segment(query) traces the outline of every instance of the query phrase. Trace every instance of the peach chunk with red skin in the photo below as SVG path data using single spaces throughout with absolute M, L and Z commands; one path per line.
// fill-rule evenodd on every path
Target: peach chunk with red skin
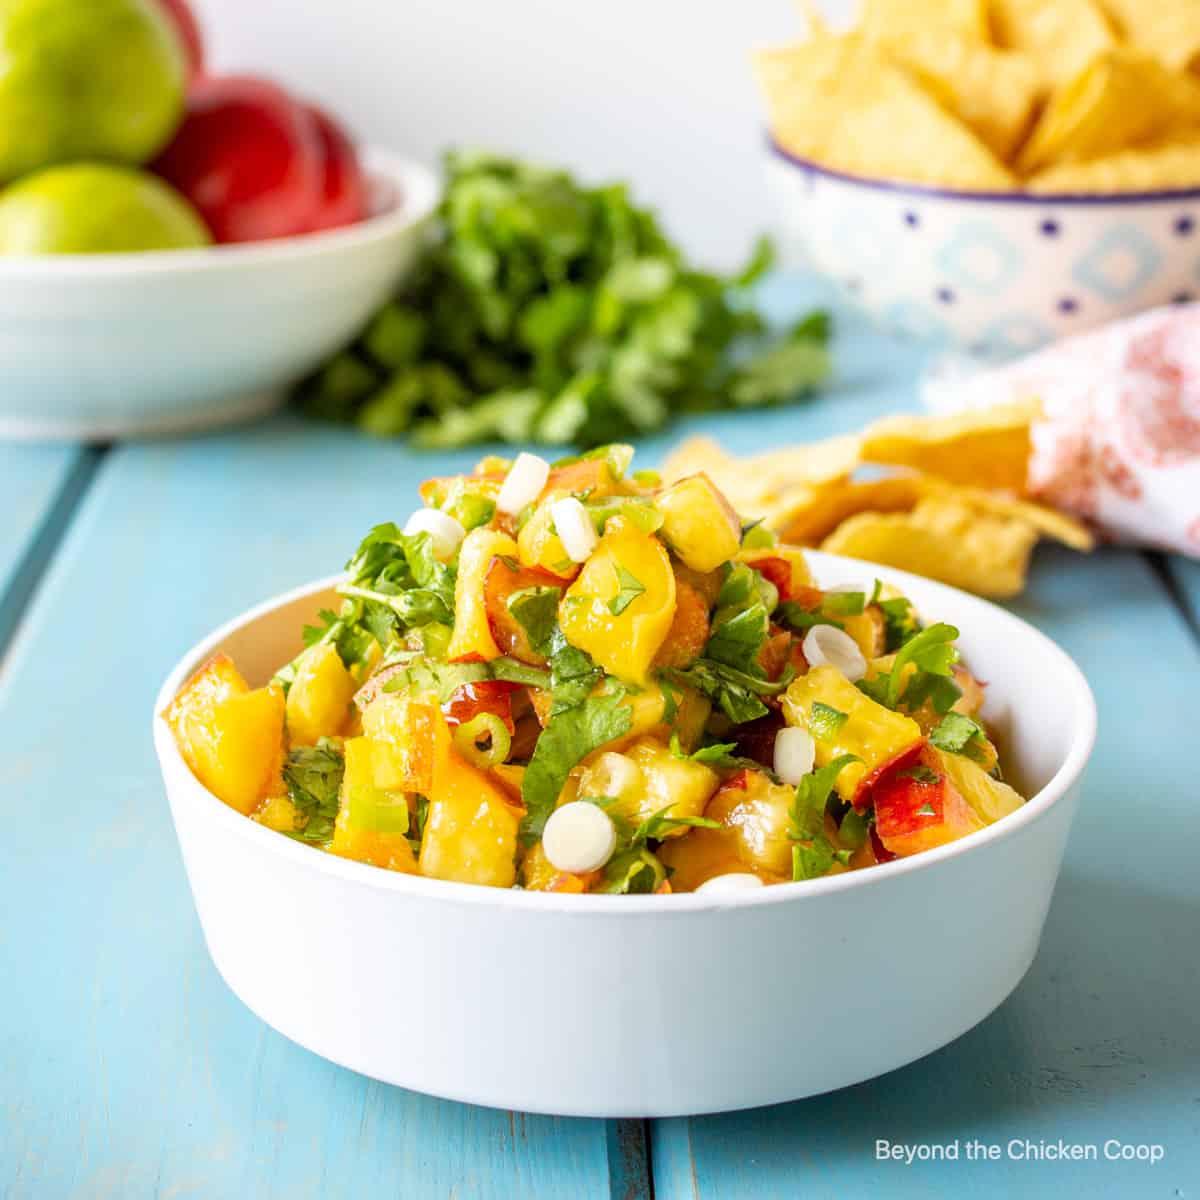
M 870 788 L 870 798 L 874 805 L 876 832 L 885 849 L 899 856 L 909 856 L 949 843 L 985 827 L 983 822 L 940 767 L 937 755 L 925 744 L 917 755 L 908 756 L 880 774 Z

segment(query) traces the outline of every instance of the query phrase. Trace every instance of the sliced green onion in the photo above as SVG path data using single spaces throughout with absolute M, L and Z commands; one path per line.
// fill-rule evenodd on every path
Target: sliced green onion
M 490 712 L 480 712 L 469 721 L 459 725 L 454 731 L 453 738 L 454 747 L 458 754 L 473 765 L 482 768 L 495 766 L 505 761 L 511 749 L 511 736 L 502 719 Z
M 491 678 L 533 688 L 548 689 L 551 685 L 551 677 L 549 671 L 525 664 L 511 657 L 503 656 L 489 663 Z

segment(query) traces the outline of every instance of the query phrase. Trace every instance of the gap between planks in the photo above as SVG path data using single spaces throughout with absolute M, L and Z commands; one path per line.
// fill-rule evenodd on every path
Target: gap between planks
M 640 1119 L 612 1119 L 607 1122 L 607 1152 L 609 1172 L 609 1193 L 611 1200 L 654 1200 L 653 1164 L 651 1157 L 651 1130 L 649 1121 Z
M 110 448 L 109 443 L 83 447 L 78 458 L 66 475 L 7 584 L 0 593 L 0 685 L 4 679 L 11 651 L 18 639 L 22 622 L 40 585 L 51 565 L 62 541 Z
M 1146 561 L 1166 592 L 1168 597 L 1196 641 L 1200 644 L 1200 613 L 1193 608 L 1180 585 L 1179 581 L 1170 569 L 1168 557 L 1165 553 L 1157 551 L 1147 551 L 1142 554 Z

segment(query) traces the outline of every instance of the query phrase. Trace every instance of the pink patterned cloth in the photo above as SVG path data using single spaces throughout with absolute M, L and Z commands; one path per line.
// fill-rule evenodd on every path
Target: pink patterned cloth
M 945 412 L 1037 397 L 1041 402 L 1045 418 L 1034 425 L 1030 485 L 1033 495 L 1090 523 L 1101 534 L 1115 540 L 1160 547 L 1200 558 L 1200 307 L 1199 303 L 1157 309 L 1057 343 L 1017 362 L 955 380 L 945 377 L 927 381 L 923 396 L 929 408 Z

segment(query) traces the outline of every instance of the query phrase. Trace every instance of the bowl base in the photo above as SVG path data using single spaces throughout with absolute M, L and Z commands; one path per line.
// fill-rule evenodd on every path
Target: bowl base
M 44 442 L 98 442 L 168 437 L 195 433 L 259 420 L 278 410 L 286 401 L 287 389 L 273 389 L 231 399 L 216 405 L 178 412 L 166 411 L 154 415 L 140 414 L 126 418 L 111 416 L 66 417 L 0 416 L 0 440 Z

